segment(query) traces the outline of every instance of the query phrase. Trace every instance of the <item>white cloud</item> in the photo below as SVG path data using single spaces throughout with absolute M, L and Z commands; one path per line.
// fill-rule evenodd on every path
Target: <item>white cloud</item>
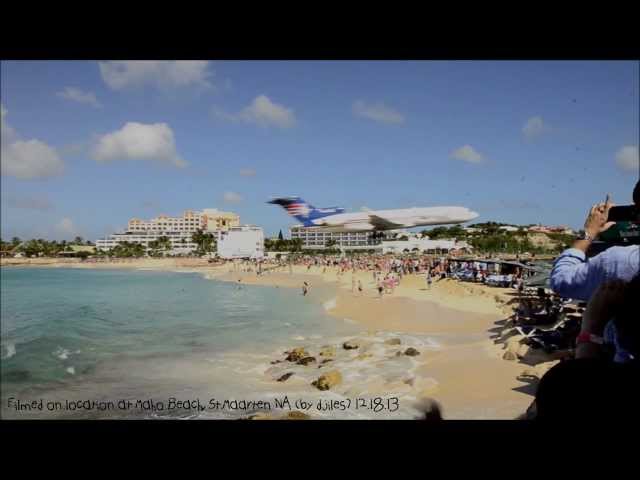
M 0 175 L 12 176 L 24 180 L 49 177 L 62 174 L 64 170 L 64 163 L 54 148 L 36 139 L 25 141 L 20 140 L 16 132 L 6 121 L 9 112 L 0 104 L 1 122 L 0 127 L 2 131 L 0 142 Z
M 633 171 L 637 173 L 640 171 L 640 165 L 639 152 L 638 145 L 631 145 L 629 146 L 625 146 L 619 149 L 616 155 L 616 162 L 618 166 L 624 170 Z
M 119 130 L 101 136 L 96 143 L 91 154 L 96 161 L 103 162 L 118 160 L 145 160 L 169 164 L 181 168 L 185 167 L 189 164 L 177 154 L 173 131 L 166 123 L 144 124 L 133 122 L 128 122 Z
M 391 108 L 386 106 L 382 103 L 372 104 L 368 104 L 363 101 L 359 100 L 354 103 L 352 108 L 354 115 L 383 123 L 392 124 L 403 124 L 405 119 L 402 114 Z
M 245 177 L 254 176 L 256 175 L 256 171 L 254 169 L 248 168 L 244 168 L 240 170 L 240 175 Z
M 238 203 L 242 201 L 242 196 L 237 193 L 228 191 L 224 193 L 223 198 L 224 202 L 227 203 Z
M 296 120 L 293 110 L 271 101 L 266 95 L 259 95 L 249 105 L 239 112 L 234 114 L 230 114 L 218 109 L 214 109 L 214 114 L 220 118 L 228 121 L 241 122 L 256 124 L 263 127 L 272 126 L 276 126 L 282 128 L 289 128 L 295 126 Z
M 13 176 L 17 178 L 25 180 L 39 178 L 44 178 L 62 174 L 64 170 L 64 163 L 53 148 L 38 140 L 33 139 L 28 141 L 17 141 L 6 146 L 2 145 L 1 156 L 2 161 L 1 170 L 2 175 Z
M 460 147 L 452 152 L 451 155 L 452 158 L 470 163 L 476 164 L 480 164 L 484 161 L 484 157 L 471 146 L 469 145 L 465 145 Z
M 151 86 L 162 89 L 194 86 L 211 87 L 210 78 L 211 74 L 208 70 L 209 62 L 205 61 L 107 61 L 98 63 L 102 78 L 109 87 L 114 90 L 147 86 Z
M 65 217 L 58 222 L 55 226 L 55 229 L 58 234 L 65 236 L 75 236 L 78 234 L 78 230 L 75 225 L 71 218 Z
M 522 131 L 525 137 L 530 140 L 541 135 L 549 130 L 549 127 L 543 121 L 542 117 L 538 116 L 535 116 L 528 119 L 523 128 Z
M 56 95 L 61 98 L 68 100 L 90 105 L 96 108 L 101 108 L 102 106 L 96 97 L 94 93 L 90 92 L 85 92 L 77 88 L 73 87 L 67 87 L 62 91 L 57 93 Z
M 37 210 L 43 211 L 52 210 L 53 206 L 49 200 L 43 197 L 24 197 L 9 196 L 6 200 L 7 205 L 12 208 L 22 209 Z

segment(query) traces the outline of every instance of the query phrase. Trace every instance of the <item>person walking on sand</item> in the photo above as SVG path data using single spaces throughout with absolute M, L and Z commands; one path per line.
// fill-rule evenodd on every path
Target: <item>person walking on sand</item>
M 355 291 L 356 282 L 355 277 L 352 273 L 351 284 L 351 290 L 353 294 Z
M 377 288 L 378 288 L 379 298 L 382 299 L 384 290 L 384 288 L 382 280 L 381 279 L 378 283 Z
M 431 270 L 429 269 L 427 269 L 425 279 L 426 277 L 427 289 L 429 290 L 431 289 L 432 279 L 431 274 Z
M 359 279 L 358 281 L 358 287 L 359 295 L 362 295 L 363 292 L 363 288 L 362 283 Z

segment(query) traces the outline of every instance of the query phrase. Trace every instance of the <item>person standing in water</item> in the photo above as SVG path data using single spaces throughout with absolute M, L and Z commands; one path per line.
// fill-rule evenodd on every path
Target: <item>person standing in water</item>
M 310 286 L 306 281 L 303 283 L 302 290 L 303 296 L 306 296 L 309 290 Z

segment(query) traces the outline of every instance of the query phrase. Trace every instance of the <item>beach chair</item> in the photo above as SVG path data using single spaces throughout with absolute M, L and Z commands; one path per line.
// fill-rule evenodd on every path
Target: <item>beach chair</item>
M 525 334 L 525 342 L 533 348 L 540 348 L 549 353 L 559 350 L 571 348 L 575 345 L 575 341 L 580 329 L 580 319 L 573 317 L 568 317 L 560 321 L 555 325 L 547 329 L 543 329 L 537 328 Z

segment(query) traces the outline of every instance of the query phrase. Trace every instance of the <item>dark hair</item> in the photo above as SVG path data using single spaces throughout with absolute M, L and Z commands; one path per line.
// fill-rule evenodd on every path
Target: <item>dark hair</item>
M 633 201 L 636 206 L 640 207 L 640 180 L 638 180 L 633 191 Z

